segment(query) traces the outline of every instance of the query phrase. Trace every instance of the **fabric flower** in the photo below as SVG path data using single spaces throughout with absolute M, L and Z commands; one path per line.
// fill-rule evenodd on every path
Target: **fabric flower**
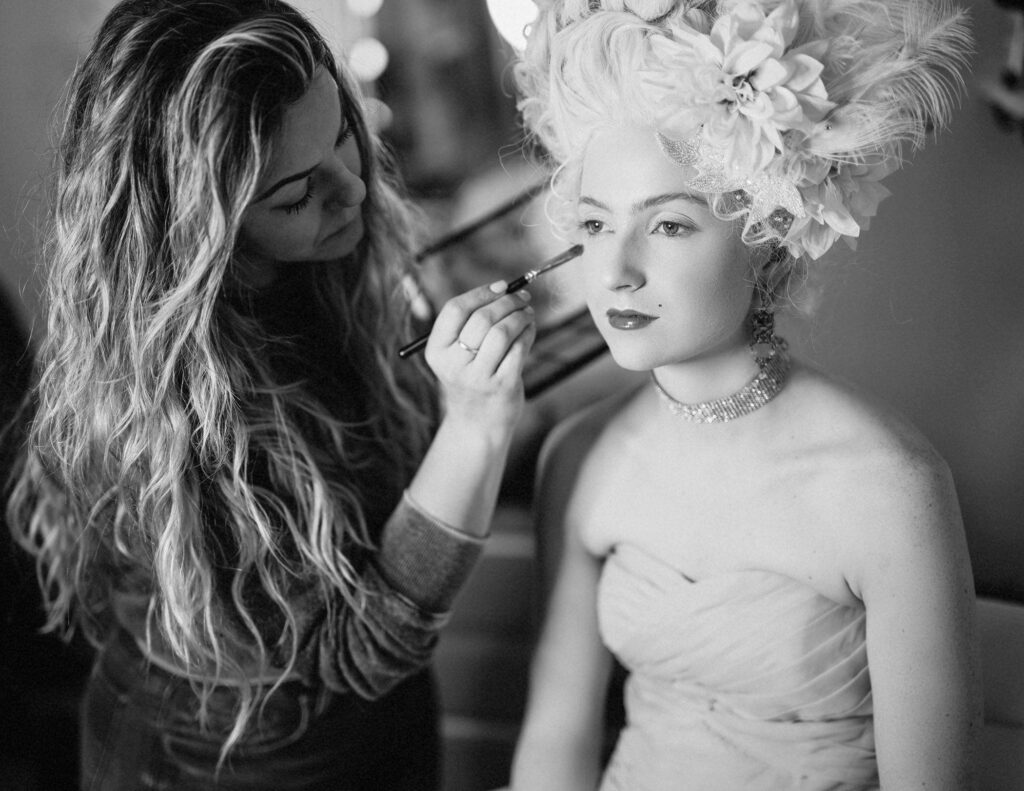
M 845 237 L 851 248 L 855 248 L 860 232 L 868 228 L 880 202 L 891 193 L 879 182 L 895 167 L 888 161 L 885 165 L 875 164 L 845 165 L 820 183 L 801 187 L 807 217 L 797 223 L 791 228 L 787 238 L 799 238 L 805 252 L 812 258 L 820 257 L 840 236 Z
M 823 66 L 809 46 L 786 51 L 796 33 L 799 20 L 795 0 L 784 0 L 767 15 L 759 3 L 739 2 L 716 20 L 709 35 L 685 26 L 672 27 L 672 36 L 657 37 L 651 42 L 653 53 L 667 65 L 673 80 L 654 83 L 667 109 L 660 123 L 679 138 L 687 138 L 699 128 L 711 146 L 725 151 L 728 167 L 736 176 L 749 176 L 763 169 L 783 146 L 781 131 L 810 128 L 831 108 L 821 77 Z
M 839 173 L 837 179 L 840 192 L 852 215 L 862 231 L 869 228 L 871 218 L 875 217 L 879 203 L 890 195 L 890 191 L 879 182 L 895 169 L 895 158 L 889 158 L 884 164 L 844 166 Z

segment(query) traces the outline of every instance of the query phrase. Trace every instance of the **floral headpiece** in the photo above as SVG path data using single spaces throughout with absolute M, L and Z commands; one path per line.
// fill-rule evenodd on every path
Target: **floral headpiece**
M 782 242 L 793 256 L 820 257 L 841 235 L 852 245 L 889 191 L 878 182 L 900 165 L 902 145 L 920 146 L 929 130 L 947 122 L 971 45 L 965 13 L 936 0 L 724 0 L 715 2 L 656 0 L 541 0 L 559 29 L 602 11 L 627 12 L 651 30 L 637 76 L 649 106 L 657 108 L 654 120 L 662 150 L 676 162 L 696 169 L 689 186 L 704 193 L 734 194 L 751 223 L 763 225 L 768 235 Z

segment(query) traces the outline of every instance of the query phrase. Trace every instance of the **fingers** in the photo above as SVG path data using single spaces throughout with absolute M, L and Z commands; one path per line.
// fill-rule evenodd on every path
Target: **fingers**
M 481 384 L 499 372 L 510 370 L 518 378 L 525 357 L 524 346 L 527 351 L 534 340 L 534 332 L 524 335 L 534 322 L 534 311 L 529 305 L 530 294 L 524 290 L 509 294 L 504 293 L 506 285 L 502 280 L 494 284 L 474 289 L 450 300 L 443 306 L 434 324 L 425 351 L 427 362 L 444 383 L 457 386 L 475 381 Z M 514 350 L 512 360 L 506 364 L 506 356 Z M 494 380 L 491 385 L 505 386 Z
M 516 310 L 520 310 L 531 297 L 526 290 L 504 295 L 505 284 L 502 280 L 489 286 L 484 286 L 472 289 L 448 301 L 442 308 L 434 324 L 428 345 L 449 346 L 460 340 L 465 345 L 478 350 L 491 326 Z
M 535 335 L 534 310 L 528 306 L 524 306 L 504 316 L 489 328 L 475 356 L 474 364 L 482 369 L 481 373 L 491 376 L 510 370 L 517 376 Z
M 523 311 L 530 299 L 530 293 L 524 290 L 511 295 L 507 295 L 476 309 L 467 318 L 457 334 L 457 342 L 478 349 L 482 348 L 495 330 L 502 327 L 505 319 Z
M 512 377 L 519 378 L 536 337 L 536 324 L 532 321 L 526 328 L 514 341 L 500 363 L 495 373 L 495 378 L 503 378 Z
M 504 293 L 506 285 L 501 281 L 493 286 L 474 289 L 447 302 L 439 314 L 425 348 L 426 362 L 437 377 L 445 407 L 445 419 L 471 423 L 476 431 L 482 426 L 506 432 L 511 430 L 521 414 L 524 396 L 522 380 L 523 367 L 536 334 L 534 312 L 528 303 L 528 292 Z

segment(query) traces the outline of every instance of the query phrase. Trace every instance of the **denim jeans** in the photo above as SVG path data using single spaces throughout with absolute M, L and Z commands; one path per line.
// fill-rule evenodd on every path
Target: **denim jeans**
M 440 786 L 440 754 L 437 698 L 432 674 L 428 669 L 403 682 L 380 700 L 369 702 L 352 695 L 338 695 L 290 681 L 270 698 L 257 725 L 252 725 L 217 773 L 216 768 L 220 748 L 231 722 L 235 693 L 229 686 L 216 689 L 210 701 L 210 730 L 200 730 L 197 719 L 198 701 L 188 681 L 147 663 L 131 637 L 121 631 L 99 654 L 88 684 L 82 707 L 81 779 L 83 791 L 198 791 L 202 790 L 347 791 L 433 791 Z

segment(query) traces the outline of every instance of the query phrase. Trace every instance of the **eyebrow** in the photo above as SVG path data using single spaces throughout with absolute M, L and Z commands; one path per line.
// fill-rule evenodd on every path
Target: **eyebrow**
M 301 180 L 309 176 L 316 168 L 320 163 L 306 170 L 286 177 L 278 181 L 254 199 L 252 203 L 258 203 L 263 201 L 285 185 Z M 346 131 L 352 126 L 352 122 L 349 117 L 344 107 L 341 108 L 341 119 L 339 129 L 336 139 L 339 140 Z
M 708 205 L 706 199 L 701 196 L 688 192 L 674 192 L 648 197 L 634 204 L 631 208 L 632 214 L 638 214 L 653 207 L 676 200 L 684 200 L 704 206 Z M 587 204 L 603 210 L 611 212 L 610 207 L 600 201 L 588 196 L 580 196 L 579 203 Z
M 306 170 L 286 177 L 280 180 L 254 199 L 254 204 L 263 201 L 282 187 L 286 185 L 303 179 L 309 176 L 316 168 L 316 165 Z

